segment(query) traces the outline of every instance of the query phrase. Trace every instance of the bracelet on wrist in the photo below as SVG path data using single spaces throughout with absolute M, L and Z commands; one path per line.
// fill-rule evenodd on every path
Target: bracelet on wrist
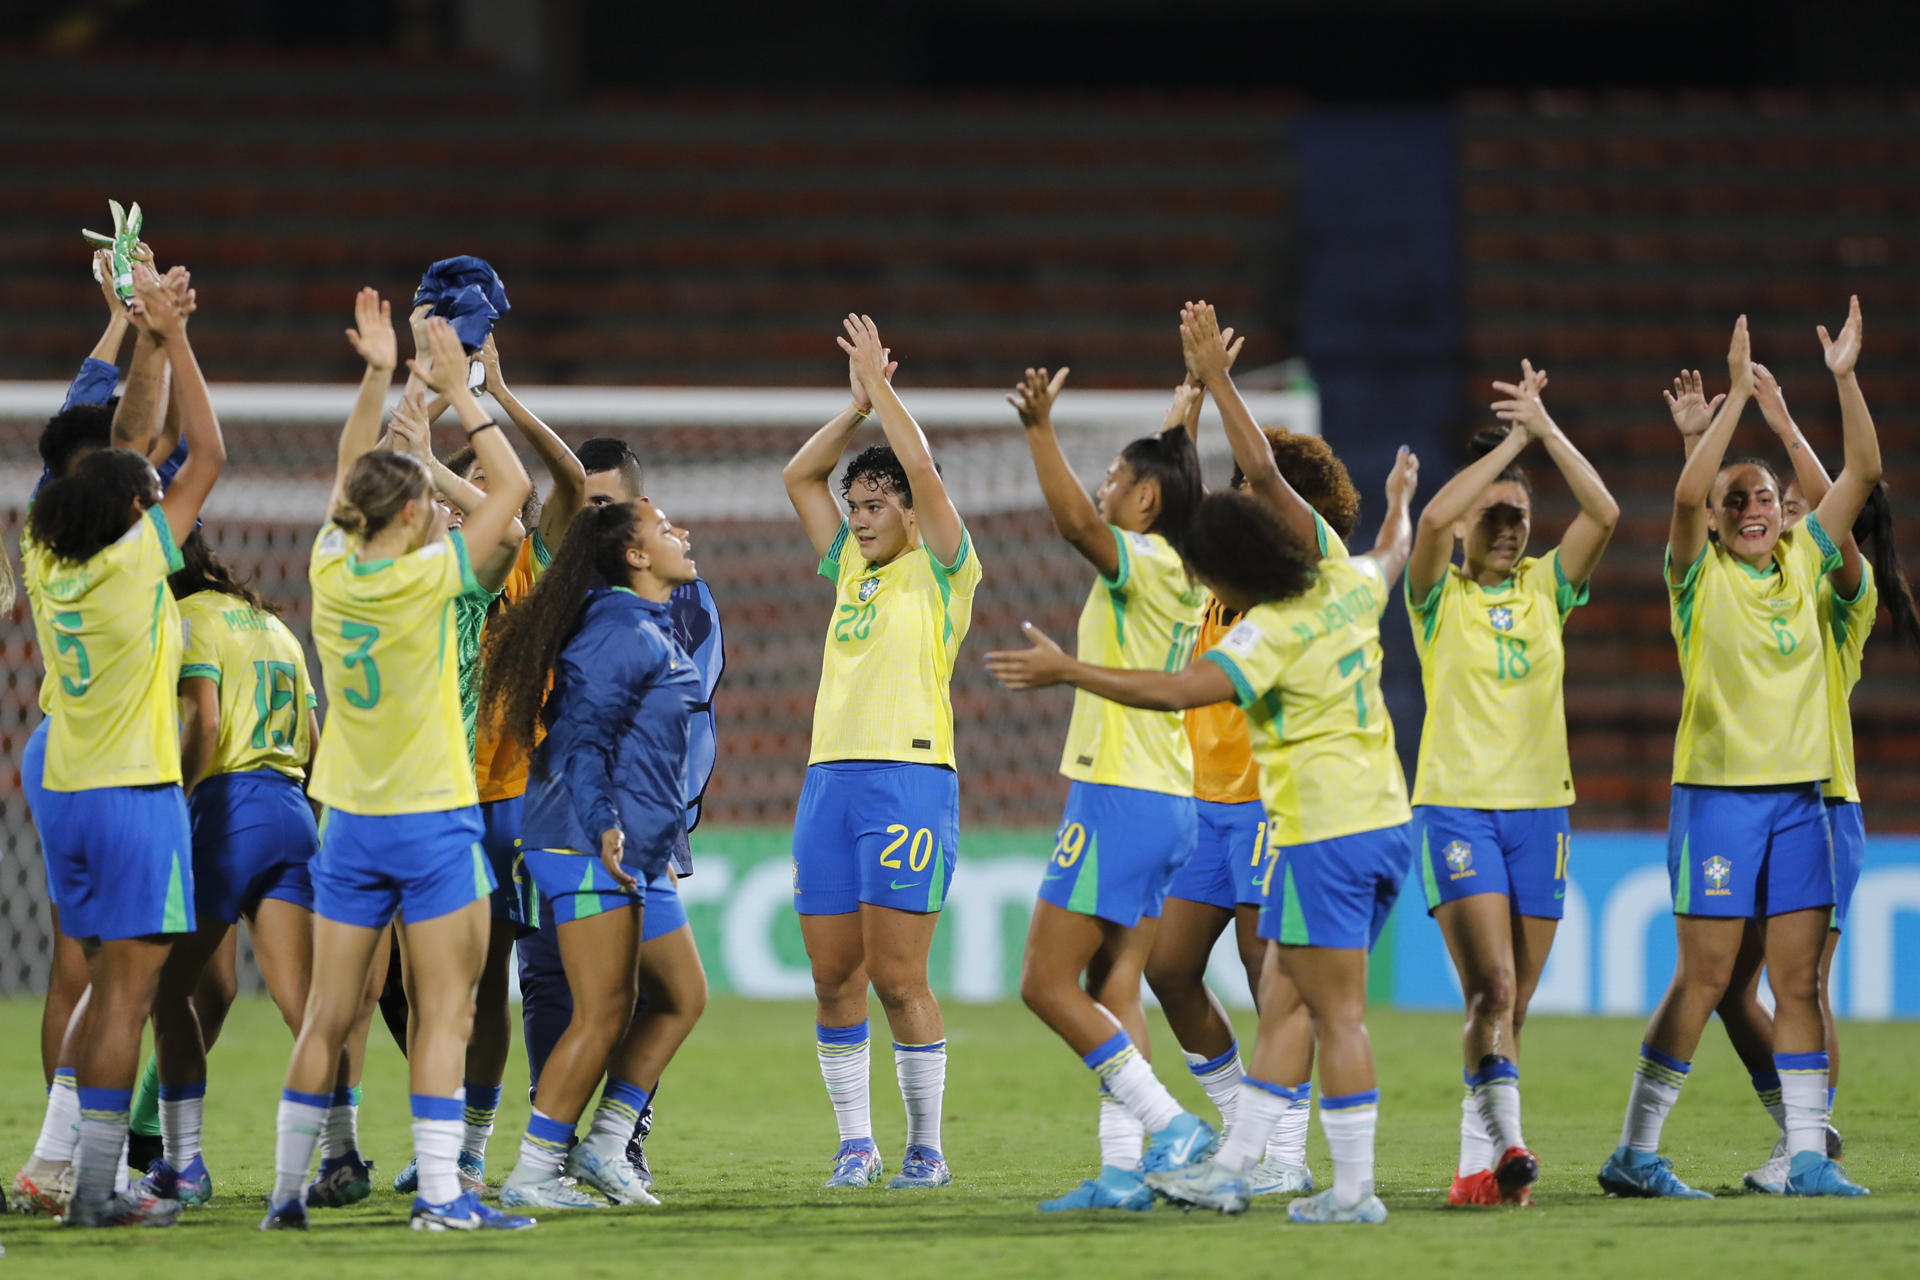
M 872 414 L 873 411 L 871 406 L 863 408 L 855 403 L 851 407 L 857 419 L 864 419 Z
M 471 440 L 480 433 L 488 429 L 500 429 L 497 423 L 490 419 L 489 420 L 470 430 L 466 431 L 467 438 Z

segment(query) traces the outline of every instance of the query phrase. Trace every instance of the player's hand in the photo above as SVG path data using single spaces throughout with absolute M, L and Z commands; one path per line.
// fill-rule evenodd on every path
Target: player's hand
M 603 867 L 614 880 L 628 893 L 638 893 L 639 887 L 637 880 L 623 865 L 625 839 L 623 831 L 617 827 L 607 829 L 601 835 L 600 860 Z
M 431 459 L 429 423 L 425 412 L 424 393 L 417 388 L 403 395 L 395 407 L 388 423 L 391 440 L 388 445 L 395 451 L 409 454 L 424 461 Z
M 1034 643 L 1031 648 L 1024 650 L 990 652 L 985 659 L 990 672 L 1009 690 L 1025 690 L 1045 687 L 1060 683 L 1068 672 L 1071 661 L 1060 647 L 1030 622 L 1022 622 L 1022 632 Z
M 1753 384 L 1753 372 L 1750 335 L 1746 316 L 1742 314 L 1737 319 L 1729 346 L 1728 363 L 1732 391 L 1751 393 Z M 1824 340 L 1825 332 L 1822 328 L 1820 332 Z
M 1184 304 L 1181 313 L 1182 348 L 1190 379 L 1203 385 L 1229 372 L 1238 357 L 1244 338 L 1235 339 L 1232 327 L 1220 330 L 1214 308 L 1203 300 Z
M 480 364 L 484 375 L 482 389 L 497 398 L 505 391 L 505 384 L 501 372 L 499 357 L 493 335 L 489 332 L 478 353 L 472 358 Z
M 1848 317 L 1837 339 L 1830 337 L 1825 325 L 1817 326 L 1817 334 L 1823 346 L 1827 367 L 1837 378 L 1852 374 L 1860 352 L 1862 337 L 1862 319 L 1858 296 L 1850 297 Z
M 1675 425 L 1685 439 L 1691 439 L 1703 435 L 1710 425 L 1715 413 L 1726 397 L 1723 393 L 1708 400 L 1703 389 L 1703 378 L 1698 370 L 1689 371 L 1683 369 L 1675 379 L 1671 390 L 1662 393 Z
M 458 336 L 445 318 L 437 316 L 424 317 L 424 331 L 427 359 L 425 365 L 419 357 L 408 359 L 408 367 L 425 385 L 441 395 L 452 396 L 466 391 L 467 357 Z
M 1193 415 L 1197 413 L 1205 394 L 1205 387 L 1188 379 L 1174 388 L 1173 399 L 1162 424 L 1162 431 L 1185 425 Z
M 869 316 L 851 313 L 842 321 L 847 337 L 836 336 L 835 342 L 849 356 L 849 375 L 855 404 L 863 409 L 871 410 L 873 388 L 890 381 L 898 362 L 890 361 L 890 349 L 882 345 L 876 326 Z
M 1540 392 L 1547 382 L 1545 371 L 1535 371 L 1529 360 L 1522 360 L 1522 377 L 1519 383 L 1493 382 L 1493 389 L 1504 397 L 1490 406 L 1498 418 L 1509 426 L 1522 429 L 1531 440 L 1543 440 L 1552 435 L 1556 427 L 1546 410 Z
M 376 290 L 364 286 L 355 297 L 355 327 L 345 330 L 346 338 L 371 370 L 391 373 L 397 361 L 397 342 L 392 324 L 390 303 L 382 300 Z
M 101 291 L 109 310 L 110 318 L 125 318 L 129 304 L 121 301 L 113 284 L 112 250 L 108 249 L 96 249 L 92 256 L 92 274 Z
M 1792 424 L 1780 386 L 1775 378 L 1763 364 L 1754 362 L 1754 399 L 1767 423 L 1778 435 L 1790 431 Z
M 195 296 L 191 289 L 176 289 L 169 278 L 157 277 L 149 265 L 142 263 L 133 269 L 134 298 L 129 305 L 129 310 L 145 332 L 157 340 L 164 341 L 184 334 L 187 320 L 195 306 Z
M 408 320 L 416 357 L 423 356 L 428 350 L 426 337 L 425 322 L 432 313 L 431 303 L 421 303 L 410 309 Z
M 1051 409 L 1070 371 L 1068 367 L 1063 366 L 1049 378 L 1048 369 L 1027 367 L 1022 380 L 1007 399 L 1015 408 L 1023 425 L 1028 428 L 1051 426 Z
M 1386 494 L 1390 504 L 1405 504 L 1410 505 L 1416 491 L 1419 466 L 1417 456 L 1405 445 L 1399 448 L 1394 465 L 1389 474 L 1386 485 Z

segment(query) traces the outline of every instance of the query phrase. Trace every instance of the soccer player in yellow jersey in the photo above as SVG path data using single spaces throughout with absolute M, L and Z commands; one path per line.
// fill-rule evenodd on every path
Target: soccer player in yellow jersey
M 501 1214 L 461 1189 L 456 1168 L 463 1126 L 459 1081 L 476 985 L 484 961 L 493 878 L 482 851 L 473 774 L 461 723 L 452 634 L 452 603 L 476 583 L 467 546 L 496 547 L 531 486 L 510 446 L 465 388 L 465 353 L 444 318 L 426 321 L 431 367 L 409 362 L 435 392 L 448 396 L 492 482 L 488 493 L 460 530 L 442 532 L 426 466 L 408 455 L 373 448 L 396 356 L 389 307 L 367 288 L 356 298 L 356 327 L 347 336 L 368 366 L 341 439 L 329 515 L 312 552 L 313 632 L 330 703 L 310 791 L 329 808 L 312 874 L 315 902 L 313 981 L 277 1118 L 276 1179 L 263 1229 L 303 1229 L 307 1220 L 301 1193 L 330 1104 L 340 1050 L 362 1013 L 361 998 L 386 927 L 399 913 L 415 1020 L 410 1066 L 414 1143 L 420 1178 L 411 1225 L 428 1230 L 525 1227 L 532 1220 Z
M 1565 659 L 1562 629 L 1569 612 L 1587 598 L 1587 584 L 1611 536 L 1619 510 L 1599 476 L 1548 415 L 1540 395 L 1547 376 L 1524 361 L 1520 383 L 1496 382 L 1496 413 L 1507 425 L 1475 436 L 1473 460 L 1437 491 L 1420 516 L 1406 576 L 1406 598 L 1428 703 L 1413 794 L 1413 835 L 1428 908 L 1445 939 L 1465 996 L 1464 1077 L 1460 1159 L 1448 1199 L 1459 1205 L 1527 1202 L 1539 1165 L 1522 1138 L 1518 1037 L 1563 912 L 1569 845 L 1568 807 L 1573 799 L 1562 689 Z M 1516 459 L 1534 441 L 1542 442 L 1581 507 L 1555 548 L 1539 558 L 1526 556 L 1531 527 L 1531 483 Z M 1462 564 L 1452 564 L 1456 540 L 1462 548 Z
M 92 994 L 74 1047 L 80 1120 L 75 1189 L 66 1212 L 70 1226 L 169 1225 L 181 1207 L 140 1187 L 114 1193 L 143 1033 L 157 982 L 175 937 L 195 929 L 191 841 L 181 779 L 179 724 L 175 700 L 181 645 L 179 614 L 165 583 L 180 563 L 177 543 L 189 533 L 225 462 L 223 438 L 185 330 L 195 295 L 170 289 L 143 264 L 135 270 L 135 304 L 146 315 L 147 331 L 166 348 L 175 407 L 190 454 L 164 496 L 148 458 L 125 448 L 99 449 L 42 487 L 30 511 L 21 549 L 37 637 L 54 689 L 43 785 L 51 793 L 70 793 L 80 821 L 47 826 L 43 856 L 61 908 L 60 928 L 86 946 Z
M 1676 751 L 1668 853 L 1680 956 L 1673 984 L 1648 1024 L 1618 1147 L 1598 1176 L 1603 1189 L 1614 1195 L 1707 1198 L 1681 1181 L 1657 1154 L 1661 1129 L 1684 1084 L 1700 1033 L 1729 988 L 1748 918 L 1765 917 L 1765 962 L 1775 999 L 1774 1066 L 1781 1076 L 1792 1195 L 1864 1194 L 1826 1154 L 1828 1066 L 1818 994 L 1820 960 L 1835 899 L 1831 840 L 1819 786 L 1835 774 L 1824 650 L 1818 619 L 1819 581 L 1843 566 L 1831 529 L 1849 531 L 1881 474 L 1878 443 L 1854 374 L 1862 328 L 1857 299 L 1837 340 L 1818 330 L 1842 400 L 1845 465 L 1825 497 L 1796 529 L 1782 532 L 1779 482 L 1764 463 L 1724 460 L 1740 414 L 1753 391 L 1754 375 L 1745 317 L 1738 319 L 1728 353 L 1731 391 L 1686 463 L 1676 488 L 1665 572 L 1685 688 Z
M 1276 508 L 1252 493 L 1217 493 L 1201 502 L 1184 545 L 1187 562 L 1218 599 L 1244 616 L 1220 644 L 1180 671 L 1105 668 L 1071 658 L 1029 626 L 1036 648 L 989 655 L 989 666 L 1012 689 L 1066 682 L 1085 693 L 1162 713 L 1233 700 L 1249 720 L 1271 825 L 1260 932 L 1270 945 L 1260 1002 L 1261 1032 L 1227 1138 L 1216 1158 L 1193 1167 L 1149 1170 L 1146 1182 L 1172 1199 L 1238 1213 L 1249 1201 L 1249 1178 L 1282 1115 L 1309 1086 L 1312 1039 L 1319 1041 L 1324 1128 L 1336 1168 L 1333 1188 L 1289 1205 L 1292 1220 L 1305 1223 L 1385 1221 L 1386 1210 L 1372 1190 L 1378 1094 L 1364 1020 L 1368 951 L 1388 917 L 1410 862 L 1406 793 L 1379 687 L 1379 620 L 1411 542 L 1408 515 L 1418 463 L 1403 450 L 1388 484 L 1389 512 L 1378 543 L 1367 557 L 1324 559 L 1294 534 Z M 1296 1034 L 1302 1004 L 1311 1018 L 1312 1038 Z
M 1849 697 L 1860 676 L 1862 652 L 1877 615 L 1882 581 L 1890 585 L 1887 600 L 1896 637 L 1920 649 L 1920 616 L 1900 565 L 1885 485 L 1876 485 L 1848 537 L 1839 540 L 1842 568 L 1821 582 L 1818 614 L 1825 654 L 1835 773 L 1822 787 L 1833 842 L 1835 906 L 1821 965 L 1821 998 L 1825 1045 L 1829 1056 L 1829 1107 L 1837 1090 L 1840 1058 L 1829 980 L 1837 945 L 1863 864 L 1865 836 L 1855 769 Z M 1729 989 L 1717 1009 L 1728 1036 L 1750 1074 L 1758 1097 L 1781 1132 L 1769 1162 L 1745 1176 L 1746 1188 L 1768 1194 L 1783 1194 L 1790 1163 L 1786 1147 L 1780 1077 L 1772 1062 L 1772 1016 L 1758 1001 L 1758 985 L 1764 957 L 1764 931 L 1750 922 Z M 1795 528 L 1830 487 L 1831 479 L 1789 413 L 1777 382 L 1763 365 L 1755 363 L 1755 398 L 1766 422 L 1787 450 L 1796 479 L 1788 483 L 1782 498 L 1782 528 Z M 1683 372 L 1666 398 L 1689 454 L 1711 420 L 1711 408 L 1702 391 L 1699 374 Z M 1842 1140 L 1829 1119 L 1827 1154 L 1841 1159 Z
M 1094 1070 L 1101 1084 L 1101 1173 L 1042 1210 L 1149 1209 L 1153 1200 L 1142 1179 L 1142 1135 L 1153 1135 L 1145 1166 L 1175 1168 L 1204 1156 L 1214 1142 L 1213 1128 L 1175 1103 L 1145 1058 L 1146 1026 L 1139 999 L 1141 977 L 1170 880 L 1191 854 L 1196 834 L 1192 757 L 1182 717 L 1170 712 L 1141 712 L 1082 693 L 1076 696 L 1060 770 L 1072 781 L 1055 849 L 1041 884 L 1026 944 L 1020 992 L 1027 1005 Z M 1201 493 L 1194 441 L 1182 422 L 1131 442 L 1116 457 L 1091 501 L 1068 464 L 1054 435 L 1051 410 L 1068 370 L 1053 375 L 1030 368 L 1010 399 L 1020 415 L 1045 500 L 1061 534 L 1098 572 L 1081 616 L 1077 643 L 1082 656 L 1110 665 L 1171 671 L 1186 666 L 1199 634 L 1203 592 L 1189 577 L 1177 550 Z
M 868 984 L 885 1007 L 893 1036 L 897 1078 L 907 1113 L 907 1151 L 893 1188 L 935 1187 L 951 1182 L 939 1137 L 947 1062 L 944 1023 L 927 980 L 927 956 L 959 852 L 958 786 L 949 684 L 982 571 L 968 531 L 948 494 L 921 430 L 889 383 L 894 367 L 870 318 L 849 315 L 839 344 L 849 355 L 853 402 L 800 448 L 783 471 L 784 484 L 837 601 L 826 639 L 807 774 L 794 819 L 794 898 L 817 992 L 817 1057 L 837 1118 L 840 1140 L 828 1186 L 871 1186 L 883 1169 L 870 1127 Z M 828 487 L 834 468 L 857 427 L 876 409 L 888 441 L 851 460 L 840 484 L 845 513 Z

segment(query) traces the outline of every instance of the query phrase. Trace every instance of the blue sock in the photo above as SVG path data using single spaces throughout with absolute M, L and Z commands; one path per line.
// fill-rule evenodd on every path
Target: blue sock
M 607 1080 L 589 1132 L 590 1138 L 597 1137 L 617 1138 L 622 1147 L 628 1142 L 650 1098 L 650 1092 L 628 1082 L 615 1079 L 610 1076 Z
M 484 1161 L 486 1146 L 493 1131 L 502 1090 L 500 1085 L 477 1085 L 470 1082 L 464 1085 L 465 1095 L 463 1113 L 464 1129 L 461 1154 Z

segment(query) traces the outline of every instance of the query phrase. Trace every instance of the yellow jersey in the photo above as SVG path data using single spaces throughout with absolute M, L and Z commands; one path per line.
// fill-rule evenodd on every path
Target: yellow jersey
M 210 678 L 219 687 L 219 733 L 208 775 L 270 769 L 303 783 L 312 749 L 308 711 L 317 704 L 302 647 L 279 617 L 255 609 L 240 597 L 205 589 L 178 602 L 184 635 L 179 678 Z
M 1251 610 L 1205 658 L 1218 664 L 1230 677 L 1249 723 L 1269 824 L 1268 851 L 1407 823 L 1411 815 L 1392 724 L 1380 693 L 1380 617 L 1391 589 L 1371 557 L 1322 560 L 1316 585 L 1294 600 L 1263 604 Z
M 478 718 L 476 728 L 475 767 L 478 798 L 482 804 L 523 796 L 526 791 L 530 760 L 510 735 L 504 734 L 497 718 Z M 552 557 L 536 528 L 524 541 L 503 585 L 500 597 L 509 607 L 518 603 L 531 593 Z M 536 721 L 535 742 L 544 737 L 544 727 Z
M 1114 668 L 1178 671 L 1187 667 L 1199 640 L 1205 594 L 1190 578 L 1174 547 L 1161 535 L 1125 532 L 1111 526 L 1119 552 L 1114 578 L 1098 577 L 1083 609 L 1077 629 L 1077 655 L 1082 662 Z M 1183 796 L 1194 795 L 1194 762 L 1183 713 L 1134 709 L 1076 689 L 1060 773 L 1073 780 Z
M 1413 804 L 1497 810 L 1563 807 L 1574 803 L 1563 696 L 1565 666 L 1564 621 L 1572 609 L 1588 600 L 1588 585 L 1567 582 L 1557 550 L 1544 558 L 1522 558 L 1505 583 L 1484 587 L 1452 564 L 1422 601 L 1406 598 L 1415 646 L 1421 662 L 1427 712 L 1418 755 Z
M 453 603 L 458 596 L 477 587 L 463 536 L 458 529 L 401 558 L 360 562 L 355 542 L 331 522 L 322 529 L 311 554 L 309 575 L 313 596 L 313 634 L 329 704 L 309 793 L 328 806 L 358 815 L 388 815 L 443 811 L 477 804 L 477 793 L 461 715 Z
M 1825 781 L 1833 774 L 1832 719 L 1819 617 L 1819 582 L 1841 562 L 1837 547 L 1813 513 L 1797 527 L 1782 534 L 1766 570 L 1752 569 L 1711 539 L 1676 586 L 1667 572 L 1672 633 L 1677 643 L 1683 679 L 1683 697 L 1672 780 L 1676 784 L 1730 787 Z
M 36 635 L 46 669 L 43 698 L 51 694 L 44 778 L 45 789 L 63 792 L 172 783 L 182 780 L 176 691 L 181 651 L 180 616 L 166 579 L 183 564 L 164 514 L 158 506 L 149 509 L 120 539 L 83 563 L 62 562 L 28 536 L 22 538 L 22 557 Z
M 1231 702 L 1189 709 L 1185 714 L 1187 732 L 1193 755 L 1195 799 L 1214 803 L 1237 804 L 1260 800 L 1259 775 L 1253 756 L 1247 718 L 1239 708 Z M 1208 594 L 1196 648 L 1203 653 L 1215 647 L 1240 619 Z M 1328 523 L 1315 512 L 1315 524 L 1320 558 L 1347 558 L 1348 550 Z
M 1864 646 L 1877 616 L 1879 596 L 1870 565 L 1862 558 L 1862 581 L 1852 600 L 1841 597 L 1828 577 L 1820 582 L 1819 613 L 1825 659 L 1829 709 L 1832 731 L 1833 773 L 1822 789 L 1826 799 L 1859 803 L 1849 699 L 1860 678 Z
M 849 760 L 897 761 L 956 767 L 950 682 L 959 651 L 971 623 L 972 603 L 983 572 L 969 534 L 965 530 L 953 565 L 942 565 L 923 543 L 884 565 L 872 565 L 861 556 L 844 520 L 817 572 L 836 585 L 836 606 L 828 629 L 814 713 L 809 764 Z

